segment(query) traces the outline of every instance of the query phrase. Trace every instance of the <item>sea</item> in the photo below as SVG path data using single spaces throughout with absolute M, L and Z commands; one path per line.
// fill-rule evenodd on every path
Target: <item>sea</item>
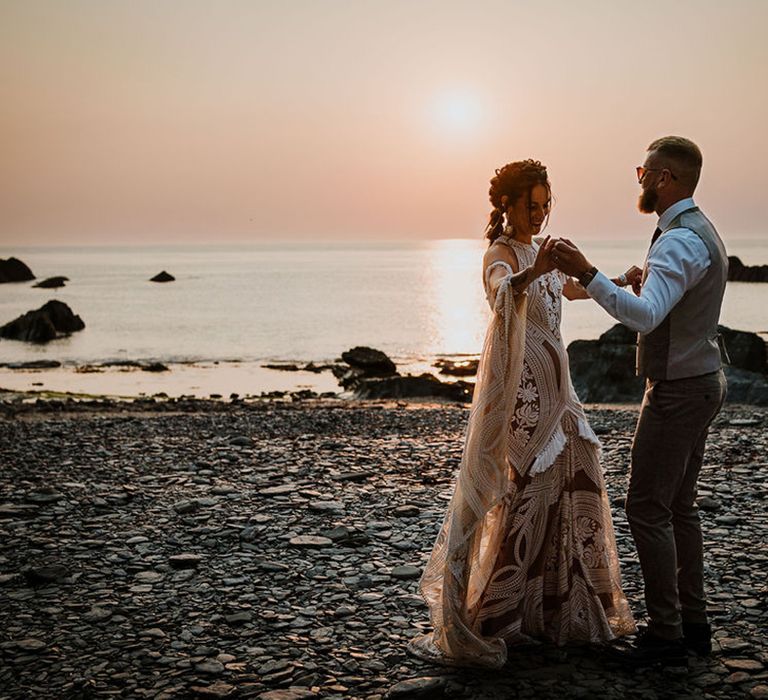
M 351 346 L 366 345 L 386 352 L 403 372 L 433 372 L 436 358 L 465 358 L 479 355 L 490 313 L 481 282 L 482 239 L 448 239 L 424 241 L 318 243 L 294 240 L 236 245 L 189 245 L 129 247 L 0 247 L 0 256 L 23 259 L 39 280 L 60 274 L 70 278 L 65 287 L 56 290 L 33 288 L 33 282 L 0 284 L 0 325 L 54 298 L 64 302 L 85 321 L 86 329 L 43 345 L 0 339 L 0 365 L 50 359 L 62 362 L 61 368 L 40 370 L 0 369 L 0 389 L 133 396 L 164 393 L 170 396 L 253 395 L 268 391 L 308 388 L 318 391 L 340 391 L 332 373 L 289 372 L 263 368 L 269 363 L 332 363 Z M 727 288 L 721 318 L 724 326 L 768 335 L 768 284 L 731 282 Z M 579 241 L 589 260 L 611 277 L 644 260 L 647 241 Z M 565 341 L 596 338 L 616 322 L 591 300 L 563 301 L 562 333 Z M 768 264 L 768 242 L 761 239 L 727 240 L 728 254 L 739 256 L 745 264 Z M 100 367 L 105 361 L 164 362 L 171 370 L 154 374 L 129 367 Z M 163 269 L 174 275 L 176 281 L 158 284 L 148 280 Z

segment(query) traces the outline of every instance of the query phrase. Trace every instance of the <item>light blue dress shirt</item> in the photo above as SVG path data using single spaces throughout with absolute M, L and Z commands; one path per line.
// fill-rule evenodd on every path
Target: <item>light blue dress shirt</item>
M 652 245 L 646 258 L 647 274 L 639 298 L 628 288 L 617 287 L 603 272 L 598 272 L 587 287 L 588 294 L 613 317 L 631 329 L 641 333 L 649 333 L 661 323 L 686 292 L 701 280 L 711 262 L 708 250 L 703 241 L 691 229 L 680 227 L 666 230 Z M 658 221 L 658 228 L 664 231 L 665 227 L 682 212 L 696 206 L 692 198 L 685 198 L 675 203 L 663 212 Z

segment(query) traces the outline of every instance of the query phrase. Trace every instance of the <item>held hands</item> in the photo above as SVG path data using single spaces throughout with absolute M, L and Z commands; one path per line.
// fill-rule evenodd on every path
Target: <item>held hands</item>
M 556 241 L 551 255 L 558 269 L 570 276 L 577 278 L 592 268 L 592 265 L 574 243 L 568 239 L 562 238 Z M 634 293 L 639 296 L 641 292 L 643 269 L 633 265 L 624 274 L 627 285 L 632 287 Z
M 560 238 L 554 242 L 551 256 L 557 268 L 567 275 L 577 278 L 592 268 L 592 265 L 574 243 L 565 238 Z
M 557 240 L 547 236 L 540 245 L 533 266 L 533 276 L 534 278 L 547 273 L 555 269 L 556 265 L 553 256 L 553 250 Z

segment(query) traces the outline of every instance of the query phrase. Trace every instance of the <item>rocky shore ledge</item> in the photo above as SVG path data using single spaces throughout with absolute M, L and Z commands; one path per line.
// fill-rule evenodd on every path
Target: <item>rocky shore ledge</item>
M 711 430 L 699 497 L 704 531 L 710 612 L 717 640 L 711 660 L 692 660 L 688 672 L 631 671 L 592 649 L 543 646 L 514 650 L 503 672 L 459 670 L 429 665 L 405 655 L 406 640 L 428 625 L 417 582 L 443 516 L 461 454 L 467 405 L 327 401 L 234 403 L 199 401 L 178 405 L 144 401 L 73 403 L 39 401 L 0 418 L 0 693 L 3 698 L 258 698 L 262 700 L 428 698 L 768 698 L 767 512 L 768 409 L 728 405 Z M 640 572 L 622 508 L 635 408 L 590 409 L 589 419 L 603 442 L 607 483 L 614 514 L 626 593 L 637 616 L 643 616 Z

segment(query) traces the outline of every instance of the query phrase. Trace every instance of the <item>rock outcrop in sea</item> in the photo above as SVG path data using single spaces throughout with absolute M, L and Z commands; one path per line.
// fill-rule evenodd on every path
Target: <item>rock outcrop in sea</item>
M 85 325 L 80 316 L 74 314 L 68 305 L 56 300 L 51 300 L 37 310 L 30 311 L 0 327 L 0 337 L 10 339 L 39 343 L 45 343 L 62 335 L 67 335 L 83 329 Z
M 175 277 L 166 271 L 164 270 L 159 273 L 149 280 L 153 282 L 163 283 L 168 282 L 175 281 Z
M 758 265 L 752 266 L 744 265 L 742 261 L 736 256 L 729 256 L 728 259 L 729 264 L 728 281 L 761 282 L 768 282 L 768 265 Z
M 27 265 L 20 260 L 14 257 L 6 259 L 0 259 L 0 283 L 27 281 L 35 279 L 35 276 Z
M 47 289 L 52 288 L 57 288 L 64 287 L 66 282 L 69 281 L 69 278 L 62 276 L 55 276 L 47 278 L 36 284 L 32 287 L 39 288 L 43 288 Z
M 11 369 L 18 370 L 41 369 L 49 369 L 58 368 L 62 366 L 61 362 L 57 360 L 47 360 L 43 359 L 41 360 L 37 360 L 18 362 L 0 363 L 0 367 L 5 367 Z

